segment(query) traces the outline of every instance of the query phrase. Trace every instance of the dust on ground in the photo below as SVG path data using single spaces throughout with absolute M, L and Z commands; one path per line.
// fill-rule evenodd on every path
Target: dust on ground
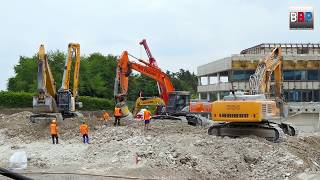
M 150 130 L 144 130 L 142 122 L 134 121 L 126 126 L 114 127 L 111 122 L 106 126 L 98 120 L 88 120 L 90 127 L 90 144 L 82 144 L 79 132 L 80 119 L 75 118 L 67 119 L 59 123 L 59 144 L 55 145 L 51 144 L 48 123 L 30 123 L 28 119 L 32 112 L 24 111 L 9 115 L 0 114 L 0 167 L 9 167 L 9 158 L 15 151 L 26 151 L 28 158 L 28 168 L 26 172 L 44 171 L 49 172 L 76 172 L 98 174 L 108 174 L 143 178 L 168 179 L 281 179 L 292 178 L 303 172 L 318 172 L 320 168 L 320 135 L 300 135 L 296 137 L 285 137 L 282 143 L 272 143 L 258 137 L 236 138 L 224 138 L 207 135 L 207 128 L 193 127 L 179 121 L 165 120 L 152 121 Z M 41 177 L 47 180 L 48 177 Z

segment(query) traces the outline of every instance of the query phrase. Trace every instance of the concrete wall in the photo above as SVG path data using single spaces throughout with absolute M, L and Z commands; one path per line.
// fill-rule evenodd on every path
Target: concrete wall
M 298 131 L 298 133 L 301 132 L 309 133 L 316 132 L 320 132 L 320 124 L 319 113 L 307 113 L 309 114 L 304 113 L 285 119 L 287 120 L 283 119 L 283 122 L 289 123 L 295 127 Z M 279 123 L 282 121 L 274 121 Z

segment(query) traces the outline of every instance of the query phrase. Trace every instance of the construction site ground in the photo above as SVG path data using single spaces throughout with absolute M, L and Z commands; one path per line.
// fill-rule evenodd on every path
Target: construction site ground
M 273 143 L 257 137 L 236 138 L 207 136 L 207 127 L 193 127 L 179 121 L 167 120 L 153 120 L 149 130 L 144 130 L 142 122 L 133 120 L 125 125 L 114 127 L 111 122 L 106 126 L 99 120 L 88 120 L 90 127 L 90 144 L 82 144 L 79 132 L 80 119 L 74 118 L 66 119 L 58 124 L 59 128 L 59 144 L 53 146 L 50 135 L 48 123 L 29 123 L 29 117 L 32 113 L 28 111 L 24 111 L 12 114 L 8 111 L 0 113 L 0 167 L 10 168 L 9 156 L 18 151 L 25 151 L 28 159 L 28 169 L 18 171 L 30 177 L 41 179 L 71 179 L 103 179 L 110 178 L 123 179 L 128 178 L 151 179 L 291 179 L 302 173 L 318 173 L 320 169 L 320 134 L 305 134 L 301 133 L 296 137 L 285 136 L 282 143 Z M 71 174 L 58 174 L 60 173 L 73 173 Z M 75 175 L 80 173 L 88 175 Z M 0 179 L 5 179 L 1 175 Z

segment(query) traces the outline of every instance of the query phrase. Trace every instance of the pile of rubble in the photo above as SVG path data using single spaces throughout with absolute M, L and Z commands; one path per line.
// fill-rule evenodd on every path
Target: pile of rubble
M 23 112 L 7 116 L 0 116 L 0 143 L 4 147 L 0 151 L 0 162 L 4 162 L 14 151 L 23 150 L 27 152 L 29 168 L 53 170 L 59 165 L 63 164 L 66 169 L 74 169 L 117 174 L 127 174 L 141 177 L 166 179 L 168 177 L 183 179 L 193 178 L 198 179 L 212 178 L 217 179 L 282 179 L 294 177 L 298 174 L 304 172 L 320 172 L 320 136 L 285 137 L 282 143 L 272 143 L 260 138 L 255 137 L 239 138 L 235 139 L 227 137 L 223 138 L 207 135 L 207 129 L 188 125 L 179 121 L 165 120 L 152 121 L 150 130 L 144 130 L 142 122 L 134 121 L 126 126 L 115 127 L 110 125 L 106 126 L 88 121 L 90 126 L 90 144 L 82 144 L 78 129 L 79 119 L 67 119 L 59 124 L 61 143 L 57 145 L 52 145 L 49 136 L 48 124 L 30 124 L 27 119 L 31 112 Z
M 254 179 L 263 177 L 267 179 L 290 177 L 300 172 L 303 172 L 306 167 L 303 160 L 278 145 L 259 138 L 245 138 L 239 139 L 223 138 L 206 135 L 206 130 L 171 121 L 157 121 L 152 124 L 152 130 L 148 131 L 143 131 L 143 127 L 139 127 L 135 124 L 130 127 L 110 128 L 106 128 L 95 134 L 97 139 L 87 150 L 87 158 L 96 163 L 95 166 L 104 166 L 116 168 L 133 166 L 133 160 L 135 156 L 138 160 L 137 164 L 141 164 L 142 167 L 147 167 L 153 169 L 173 169 L 178 172 L 190 173 L 196 177 L 214 177 L 219 179 L 240 178 L 250 178 Z

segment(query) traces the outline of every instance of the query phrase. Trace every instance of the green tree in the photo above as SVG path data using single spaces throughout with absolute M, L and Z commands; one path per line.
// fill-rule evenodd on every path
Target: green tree
M 18 65 L 14 65 L 14 71 L 16 75 L 15 77 L 9 78 L 8 83 L 8 89 L 9 91 L 13 91 L 20 92 L 18 91 L 29 92 L 36 92 L 34 91 L 37 87 L 37 83 L 36 85 L 37 77 L 37 69 L 36 56 L 30 57 L 32 58 L 28 57 L 20 56 Z
M 102 98 L 113 99 L 114 78 L 115 78 L 117 60 L 115 56 L 111 55 L 106 56 L 99 53 L 94 53 L 87 56 L 81 57 L 80 73 L 79 78 L 79 95 L 84 96 L 98 97 Z M 31 57 L 20 57 L 19 62 L 14 68 L 15 73 L 14 77 L 9 78 L 8 83 L 8 91 L 18 92 L 21 91 L 35 93 L 37 86 L 37 56 L 35 55 Z M 145 97 L 158 96 L 158 92 L 157 83 L 152 79 L 138 73 L 132 73 L 129 78 L 129 86 L 128 99 L 134 101 L 138 96 L 139 91 L 143 91 Z M 175 90 L 185 91 L 189 91 L 193 94 L 196 94 L 197 82 L 197 78 L 194 73 L 187 70 L 181 69 L 175 73 L 167 71 L 175 88 Z M 66 56 L 64 52 L 58 50 L 48 52 L 48 59 L 50 67 L 56 83 L 57 90 L 60 88 L 63 74 Z M 71 87 L 72 85 L 73 78 L 71 75 Z

